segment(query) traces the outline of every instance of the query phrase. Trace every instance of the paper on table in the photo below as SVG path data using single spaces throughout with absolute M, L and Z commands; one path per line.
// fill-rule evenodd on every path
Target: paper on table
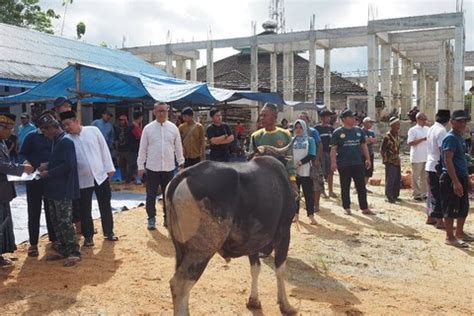
M 27 181 L 36 180 L 40 179 L 40 174 L 38 170 L 36 170 L 36 171 L 28 175 L 29 174 L 23 173 L 21 176 L 7 175 L 7 180 L 10 181 Z

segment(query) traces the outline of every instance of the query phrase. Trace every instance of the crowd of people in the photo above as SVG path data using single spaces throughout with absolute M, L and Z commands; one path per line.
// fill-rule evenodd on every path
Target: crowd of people
M 364 215 L 376 215 L 369 207 L 367 196 L 372 193 L 367 187 L 374 170 L 374 155 L 377 138 L 372 128 L 374 121 L 369 117 L 359 118 L 348 108 L 339 113 L 341 126 L 334 128 L 335 112 L 325 109 L 319 112 L 320 123 L 312 127 L 307 112 L 302 112 L 296 121 L 277 126 L 278 109 L 276 105 L 268 103 L 263 106 L 259 119 L 260 128 L 246 138 L 244 125 L 238 122 L 234 131 L 223 120 L 221 111 L 213 108 L 209 113 L 212 123 L 205 128 L 197 119 L 191 107 L 182 108 L 179 125 L 169 121 L 169 104 L 157 102 L 152 110 L 156 119 L 143 127 L 143 113 L 134 111 L 131 124 L 127 115 L 119 115 L 116 126 L 111 123 L 112 113 L 106 110 L 89 126 L 82 126 L 68 99 L 61 97 L 54 102 L 54 109 L 42 113 L 34 126 L 27 113 L 21 115 L 21 123 L 16 129 L 17 142 L 12 139 L 16 116 L 0 113 L 0 266 L 8 266 L 13 262 L 2 255 L 16 250 L 9 202 L 15 197 L 15 186 L 7 180 L 7 175 L 31 174 L 36 170 L 40 179 L 25 182 L 28 207 L 29 256 L 38 257 L 39 224 L 42 207 L 45 211 L 49 239 L 54 251 L 46 256 L 46 260 L 64 260 L 64 266 L 73 266 L 82 259 L 77 234 L 84 235 L 83 247 L 93 247 L 95 230 L 92 218 L 92 194 L 97 196 L 104 239 L 111 242 L 117 241 L 111 205 L 112 194 L 110 182 L 117 164 L 124 182 L 141 184 L 145 176 L 147 229 L 154 230 L 157 224 L 156 200 L 159 192 L 163 193 L 169 182 L 181 169 L 193 166 L 206 158 L 206 147 L 210 149 L 208 159 L 223 163 L 229 163 L 231 145 L 237 141 L 242 144 L 247 138 L 250 157 L 261 146 L 285 147 L 291 143 L 292 156 L 285 164 L 299 210 L 300 192 L 304 198 L 305 206 L 310 225 L 318 225 L 315 214 L 320 211 L 320 198 L 338 198 L 333 186 L 334 172 L 339 173 L 341 203 L 345 214 L 352 215 L 350 195 L 351 181 L 355 186 L 359 208 Z M 410 160 L 412 172 L 413 199 L 420 202 L 427 200 L 427 223 L 446 230 L 446 243 L 456 247 L 467 247 L 467 242 L 474 241 L 463 229 L 469 208 L 469 193 L 471 186 L 466 158 L 466 143 L 462 135 L 469 119 L 464 111 L 441 110 L 436 114 L 435 123 L 427 128 L 427 116 L 419 111 L 416 115 L 416 124 L 408 132 L 407 144 L 410 148 Z M 387 203 L 398 203 L 400 199 L 401 166 L 400 151 L 400 121 L 396 116 L 389 119 L 389 131 L 383 136 L 380 152 L 385 169 L 385 195 Z M 165 202 L 163 225 L 167 226 Z M 446 128 L 450 121 L 452 128 L 448 133 Z M 298 210 L 294 221 L 299 221 Z M 117 158 L 115 165 L 112 156 Z M 454 219 L 457 223 L 454 231 Z

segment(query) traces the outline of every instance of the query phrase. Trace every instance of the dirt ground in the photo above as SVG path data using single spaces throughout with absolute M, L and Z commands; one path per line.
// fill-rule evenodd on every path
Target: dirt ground
M 344 215 L 338 199 L 322 200 L 322 210 L 317 214 L 318 226 L 310 226 L 305 215 L 299 225 L 292 226 L 292 239 L 289 253 L 287 290 L 292 304 L 299 309 L 301 315 L 365 314 L 372 315 L 472 315 L 474 310 L 473 292 L 474 276 L 474 244 L 468 249 L 458 249 L 444 245 L 444 232 L 425 224 L 425 203 L 412 201 L 409 190 L 402 190 L 403 202 L 397 205 L 384 203 L 383 186 L 370 188 L 374 193 L 369 195 L 369 204 L 378 216 L 364 216 L 358 210 L 351 216 Z M 74 268 L 63 268 L 60 262 L 46 262 L 43 257 L 49 246 L 46 239 L 41 240 L 39 258 L 27 258 L 27 245 L 21 245 L 15 255 L 18 259 L 14 268 L 0 270 L 0 315 L 15 314 L 142 314 L 171 315 L 172 309 L 169 281 L 174 271 L 174 249 L 165 229 L 161 227 L 156 231 L 146 231 L 146 215 L 143 208 L 115 214 L 116 232 L 120 238 L 118 243 L 105 242 L 97 235 L 94 249 L 82 249 L 83 261 Z M 279 315 L 279 310 L 276 301 L 276 282 L 271 258 L 263 260 L 260 278 L 260 298 L 264 309 L 253 313 L 244 307 L 249 294 L 250 276 L 247 258 L 234 259 L 228 265 L 220 256 L 215 256 L 191 293 L 190 308 L 193 315 Z M 472 217 L 467 220 L 466 231 L 474 234 L 474 221 Z M 382 167 L 378 161 L 375 177 L 383 178 Z M 352 195 L 354 210 L 358 199 Z

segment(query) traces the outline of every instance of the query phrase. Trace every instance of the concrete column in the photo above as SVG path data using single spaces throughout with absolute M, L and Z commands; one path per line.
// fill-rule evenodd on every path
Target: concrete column
M 256 37 L 252 40 L 251 49 L 251 90 L 254 91 L 258 91 L 258 47 Z
M 290 89 L 289 94 L 291 95 L 291 99 L 293 102 L 294 98 L 294 52 L 291 48 L 291 52 L 289 56 L 289 87 Z
M 443 41 L 442 45 L 440 45 L 439 53 L 439 57 L 438 80 L 438 105 L 436 111 L 439 109 L 447 109 L 447 55 L 446 42 Z
M 329 49 L 324 49 L 324 102 L 325 106 L 329 109 L 331 109 L 331 77 L 330 58 L 331 50 Z
M 286 44 L 283 49 L 283 96 L 284 100 L 289 101 L 293 101 L 293 60 L 294 62 L 293 56 L 293 52 L 290 45 Z M 290 121 L 294 120 L 293 119 L 293 107 L 289 106 L 284 106 L 284 112 L 282 116 L 283 117 Z
M 176 78 L 182 79 L 186 79 L 186 61 L 183 59 L 177 59 L 176 62 L 176 68 L 175 70 Z
M 455 28 L 455 47 L 454 51 L 453 84 L 453 110 L 458 109 L 464 109 L 464 83 L 465 79 L 464 64 L 465 37 L 464 30 L 464 26 L 459 26 Z
M 429 77 L 426 81 L 426 110 L 429 120 L 434 121 L 436 110 L 436 80 L 433 78 Z
M 191 67 L 190 72 L 190 80 L 193 81 L 197 81 L 197 74 L 196 59 L 192 58 L 190 62 L 191 63 L 190 66 Z
M 384 99 L 386 106 L 390 111 L 392 102 L 392 92 L 391 69 L 391 44 L 382 44 L 381 47 L 381 93 Z
M 316 46 L 316 39 L 315 32 L 312 31 L 310 34 L 309 49 L 309 57 L 308 80 L 308 84 L 307 101 L 310 102 L 316 102 Z
M 213 54 L 213 48 L 212 41 L 208 41 L 207 44 L 207 54 L 206 75 L 206 81 L 209 86 L 213 87 L 214 85 L 214 73 Z
M 271 92 L 277 92 L 277 58 L 278 56 L 276 52 L 272 52 L 270 55 L 270 86 Z
M 167 52 L 166 57 L 166 69 L 165 67 L 166 72 L 170 75 L 173 75 L 173 55 L 169 52 Z
M 399 61 L 400 63 L 399 53 L 394 52 L 393 55 L 393 65 L 392 86 L 392 103 L 391 107 L 396 109 L 400 108 L 401 104 L 400 103 L 400 72 Z
M 421 112 L 426 112 L 426 73 L 424 69 L 424 68 L 421 67 L 417 69 L 417 105 Z
M 367 112 L 368 116 L 374 118 L 376 113 L 375 108 L 375 97 L 378 90 L 378 42 L 376 34 L 368 34 L 368 43 L 367 47 L 368 53 L 368 75 L 367 80 L 368 102 L 368 107 Z
M 407 112 L 411 109 L 412 105 L 413 85 L 413 62 L 407 58 L 402 58 L 402 79 L 401 92 L 402 96 L 401 103 L 401 109 L 402 107 L 401 113 L 402 117 L 405 117 Z

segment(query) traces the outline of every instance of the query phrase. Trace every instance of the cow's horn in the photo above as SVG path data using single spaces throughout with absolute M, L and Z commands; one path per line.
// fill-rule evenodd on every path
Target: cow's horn
M 273 147 L 274 151 L 279 154 L 283 156 L 285 156 L 287 153 L 292 147 L 296 139 L 297 138 L 293 137 L 289 144 L 286 146 L 282 148 L 279 148 Z

